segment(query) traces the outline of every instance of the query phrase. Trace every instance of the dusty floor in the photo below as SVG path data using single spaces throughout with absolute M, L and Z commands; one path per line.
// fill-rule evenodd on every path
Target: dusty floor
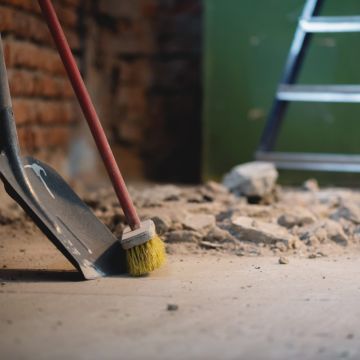
M 338 189 L 315 191 L 282 191 L 279 199 L 268 204 L 248 204 L 245 200 L 226 193 L 215 184 L 208 186 L 181 190 L 171 187 L 134 194 L 143 217 L 153 216 L 166 241 L 169 254 L 167 266 L 147 277 L 134 279 L 125 276 L 84 282 L 53 246 L 7 198 L 0 197 L 0 359 L 240 359 L 360 359 L 360 312 L 358 304 L 360 293 L 360 233 L 359 192 Z M 123 220 L 112 197 L 105 191 L 98 196 L 101 200 L 91 197 L 86 200 L 115 233 L 122 230 Z M 281 256 L 288 260 L 287 264 L 278 264 Z
M 73 273 L 50 272 L 42 273 L 28 271 L 18 272 L 16 281 L 11 280 L 11 270 L 2 270 L 1 275 L 4 279 L 0 289 L 0 353 L 2 359 L 242 359 L 358 359 L 360 355 L 360 310 L 358 305 L 360 292 L 360 253 L 345 257 L 306 259 L 290 258 L 290 264 L 280 265 L 275 257 L 240 257 L 229 255 L 219 257 L 195 255 L 169 257 L 167 266 L 148 277 L 135 279 L 123 277 L 80 282 Z M 53 269 L 63 269 L 65 264 L 50 265 Z
M 7 359 L 239 359 L 358 359 L 360 355 L 360 310 L 358 304 L 360 293 L 360 252 L 345 248 L 340 255 L 310 259 L 291 255 L 288 264 L 280 265 L 277 256 L 265 257 L 239 256 L 212 251 L 195 255 L 169 255 L 167 266 L 148 277 L 135 279 L 126 277 L 108 278 L 83 282 L 58 251 L 28 223 L 25 227 L 0 226 L 0 263 L 4 265 L 0 272 L 0 359 Z

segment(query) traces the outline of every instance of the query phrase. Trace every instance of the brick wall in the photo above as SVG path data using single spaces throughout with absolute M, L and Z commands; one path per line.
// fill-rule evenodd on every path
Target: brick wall
M 157 180 L 195 181 L 200 172 L 201 72 L 201 0 L 53 0 L 54 4 L 73 51 L 77 55 L 85 80 L 124 173 L 150 177 Z M 76 120 L 81 118 L 69 84 L 45 23 L 42 19 L 36 0 L 0 0 L 0 30 L 3 35 L 14 109 L 22 146 L 31 151 L 39 149 L 66 149 Z
M 86 79 L 102 119 L 106 122 L 108 130 L 122 166 L 127 168 L 129 172 L 141 173 L 155 180 L 195 181 L 200 177 L 201 151 L 201 56 L 202 10 L 200 0 L 122 0 L 118 1 L 100 0 L 88 2 L 86 21 Z
M 2 34 L 14 111 L 17 124 L 20 143 L 25 152 L 43 149 L 66 149 L 71 128 L 77 118 L 71 89 L 65 74 L 62 64 L 53 44 L 49 31 L 41 16 L 37 1 L 31 0 L 0 0 L 0 30 Z M 74 0 L 59 0 L 54 2 L 60 18 L 63 24 L 72 49 L 76 51 L 80 46 L 77 31 L 77 9 L 80 1 Z

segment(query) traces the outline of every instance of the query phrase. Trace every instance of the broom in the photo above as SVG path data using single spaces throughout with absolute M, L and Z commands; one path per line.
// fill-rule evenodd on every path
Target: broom
M 164 244 L 161 239 L 157 236 L 154 223 L 150 220 L 141 222 L 131 199 L 120 171 L 113 154 L 89 94 L 86 88 L 61 26 L 53 6 L 50 0 L 38 0 L 40 6 L 58 50 L 77 98 L 79 102 L 105 166 L 114 188 L 116 194 L 124 213 L 129 226 L 124 230 L 121 242 L 122 246 L 126 252 L 128 270 L 131 275 L 138 276 L 148 273 L 161 266 L 165 260 L 165 249 Z

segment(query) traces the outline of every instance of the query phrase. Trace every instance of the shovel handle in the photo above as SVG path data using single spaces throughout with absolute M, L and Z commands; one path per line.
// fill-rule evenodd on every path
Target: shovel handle
M 40 6 L 43 14 L 58 50 L 63 63 L 73 88 L 81 107 L 105 166 L 112 183 L 115 191 L 128 223 L 131 228 L 135 229 L 140 227 L 140 220 L 129 194 L 119 168 L 117 164 L 104 131 L 88 92 L 84 83 L 77 65 L 67 41 L 53 6 L 50 0 L 38 0 Z
M 6 154 L 12 165 L 17 171 L 23 175 L 21 168 L 20 152 L 15 122 L 12 109 L 12 104 L 7 73 L 1 34 L 0 32 L 0 152 Z
M 0 34 L 0 110 L 2 110 L 6 108 L 11 108 L 12 105 L 11 100 L 9 86 L 6 68 L 4 54 L 2 42 L 1 33 Z

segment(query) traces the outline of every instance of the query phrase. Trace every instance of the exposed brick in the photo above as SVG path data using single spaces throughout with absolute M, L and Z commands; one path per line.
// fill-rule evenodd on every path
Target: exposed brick
M 49 73 L 56 74 L 66 74 L 63 65 L 59 56 L 55 49 L 51 49 L 37 46 L 38 45 L 25 41 L 20 41 L 4 40 L 3 44 L 4 44 L 5 59 L 8 67 L 20 67 L 30 69 L 43 70 Z
M 0 0 L 0 4 L 2 5 L 3 4 L 9 5 L 13 7 L 30 11 L 37 13 L 41 12 L 37 2 L 38 1 L 30 0 Z
M 74 28 L 76 25 L 77 17 L 77 13 L 74 7 L 78 7 L 80 2 L 79 0 L 72 1 L 56 0 L 52 2 L 55 8 L 57 14 L 63 26 Z M 39 14 L 42 19 L 41 10 L 37 0 L 0 0 L 0 5 L 9 5 L 10 7 L 25 10 L 35 14 Z
M 24 124 L 69 124 L 77 121 L 74 102 L 70 101 L 57 100 L 47 101 L 43 101 L 42 99 L 32 98 L 31 99 L 15 98 L 13 101 L 13 105 L 14 113 L 17 124 L 21 125 Z
M 54 3 L 54 7 L 58 17 L 63 27 L 71 28 L 75 28 L 77 23 L 77 12 L 71 7 L 65 7 L 63 3 L 58 1 L 57 1 L 55 2 Z
M 146 91 L 143 87 L 139 86 L 132 87 L 124 87 L 119 91 L 119 95 L 118 102 L 121 107 L 126 107 L 128 114 L 132 114 L 133 116 L 137 116 L 140 114 L 145 114 L 147 109 L 147 98 Z
M 134 154 L 146 155 L 145 171 L 153 170 L 153 174 L 178 175 L 177 179 L 183 178 L 189 167 L 200 169 L 198 155 L 200 141 L 201 95 L 201 5 L 205 0 L 52 0 L 71 46 L 81 58 L 86 82 L 93 97 L 98 111 L 108 128 L 109 136 Z M 72 126 L 78 119 L 79 110 L 74 103 L 73 94 L 60 59 L 36 0 L 0 0 L 0 30 L 3 36 L 16 121 L 19 127 L 20 140 L 25 148 L 31 150 L 37 149 L 64 148 L 69 140 Z M 84 26 L 84 41 L 80 46 L 79 25 Z M 185 167 L 184 156 L 189 164 Z M 81 14 L 82 25 L 78 22 Z
M 75 103 L 72 89 L 68 80 L 62 63 L 45 21 L 42 16 L 37 0 L 0 0 L 0 29 L 2 36 L 14 111 L 20 140 L 22 147 L 28 150 L 59 148 L 64 149 L 68 143 L 72 126 L 77 119 L 79 113 Z M 52 0 L 72 50 L 80 48 L 77 25 L 78 19 L 78 10 L 81 0 Z
M 30 39 L 43 44 L 54 46 L 50 33 L 44 20 L 38 16 L 30 13 L 19 11 L 16 9 L 0 5 L 0 31 L 6 33 L 12 33 L 21 38 L 26 39 Z M 66 36 L 70 46 L 75 49 L 79 48 L 79 40 L 77 35 L 73 30 L 65 29 Z
M 132 61 L 126 60 L 122 60 L 119 62 L 120 76 L 120 82 L 122 86 L 131 86 L 138 85 L 146 87 L 151 85 L 154 80 L 154 75 L 152 70 L 150 61 L 148 59 L 144 59 L 140 58 L 141 59 L 130 60 Z
M 140 8 L 140 0 L 121 1 L 117 1 L 116 7 L 113 2 L 108 0 L 99 0 L 99 11 L 108 15 L 119 17 L 136 18 L 141 15 Z
M 36 72 L 25 70 L 12 69 L 8 71 L 10 87 L 12 96 L 20 96 L 18 97 L 30 96 L 52 98 L 71 98 L 73 95 L 73 91 L 67 78 L 61 77 L 56 77 L 40 72 Z
M 152 54 L 156 53 L 156 46 L 157 48 L 156 39 L 153 35 L 153 31 L 151 26 L 148 22 L 144 22 L 143 19 L 139 18 L 127 23 L 126 26 L 122 26 L 122 19 L 119 20 L 119 31 L 115 39 L 113 46 L 114 50 L 119 54 Z
M 131 144 L 132 145 L 136 145 L 143 141 L 144 133 L 143 129 L 135 119 L 131 119 L 131 121 L 122 120 L 124 121 L 119 122 L 117 129 L 116 127 L 117 135 L 118 139 L 123 143 Z
M 59 126 L 49 127 L 29 126 L 24 127 L 19 127 L 18 132 L 19 140 L 21 148 L 28 151 L 32 151 L 41 149 L 48 148 L 48 149 L 61 147 L 62 148 L 68 144 L 70 138 L 70 134 L 71 130 L 69 127 Z
M 58 1 L 65 5 L 77 8 L 80 6 L 82 0 L 60 0 Z
M 13 33 L 18 36 L 24 38 L 30 38 L 39 42 L 47 44 L 51 42 L 49 33 L 45 23 L 37 16 L 32 15 L 32 14 L 19 11 L 10 7 L 0 6 L 0 32 L 9 32 Z

